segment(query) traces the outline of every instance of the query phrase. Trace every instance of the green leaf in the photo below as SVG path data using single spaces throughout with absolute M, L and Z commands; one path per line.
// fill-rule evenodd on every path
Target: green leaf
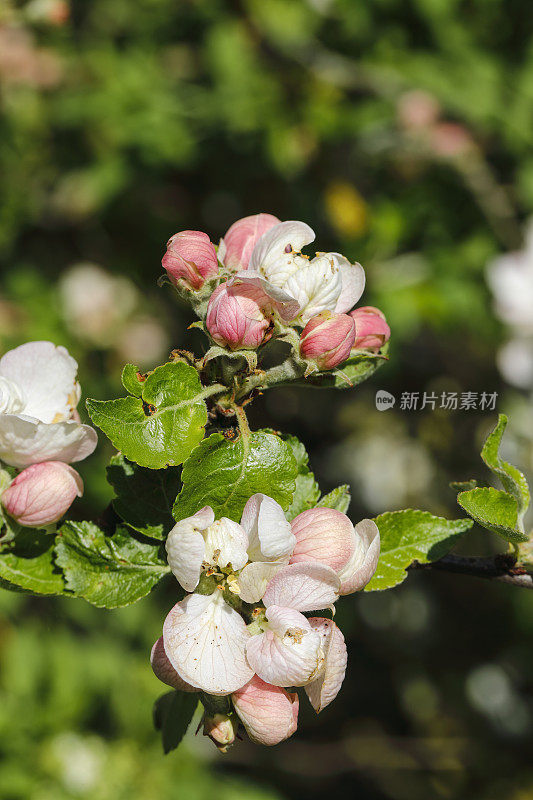
M 118 454 L 112 458 L 107 470 L 107 477 L 116 494 L 113 504 L 116 513 L 129 525 L 139 532 L 156 539 L 164 539 L 174 524 L 172 508 L 180 487 L 180 469 L 175 467 L 159 470 L 147 469 L 125 459 L 123 455 Z
M 343 363 L 342 368 L 337 369 L 330 372 L 312 374 L 308 376 L 305 382 L 306 384 L 316 386 L 320 388 L 327 388 L 350 389 L 366 380 L 381 366 L 387 361 L 386 354 L 388 350 L 388 343 L 382 349 L 380 354 L 373 354 L 366 351 L 361 351 Z
M 182 463 L 203 436 L 203 430 L 207 421 L 207 412 L 204 400 L 209 391 L 202 387 L 195 368 L 182 362 L 166 364 L 156 368 L 144 382 L 141 398 L 132 396 L 109 401 L 87 400 L 87 407 L 92 420 L 108 437 L 114 445 L 119 450 L 130 460 L 142 466 L 157 469 Z
M 123 369 L 121 379 L 123 386 L 129 393 L 135 397 L 141 397 L 145 381 L 143 380 L 139 380 L 140 371 L 138 367 L 132 364 L 126 364 Z
M 341 485 L 333 490 L 328 494 L 322 497 L 318 503 L 318 506 L 332 508 L 337 510 L 343 513 L 347 513 L 351 498 L 350 490 L 348 485 Z
M 230 350 L 214 344 L 206 353 L 203 358 L 205 363 L 217 358 L 223 358 L 230 362 L 235 361 L 237 365 L 232 365 L 231 369 L 235 371 L 239 369 L 243 370 L 253 371 L 257 366 L 257 356 L 256 351 L 250 350 Z
M 504 432 L 508 421 L 506 415 L 500 414 L 496 428 L 488 436 L 481 452 L 482 459 L 492 472 L 500 479 L 505 491 L 512 495 L 517 501 L 518 513 L 521 517 L 525 514 L 530 502 L 530 492 L 526 478 L 521 471 L 501 458 L 499 454 L 499 450 Z
M 163 748 L 165 755 L 178 747 L 186 733 L 195 713 L 198 703 L 198 695 L 194 693 L 177 691 L 172 691 L 163 695 L 155 702 L 153 712 L 154 724 L 157 730 L 161 731 Z
M 371 581 L 366 587 L 366 591 L 382 590 L 390 588 L 402 582 L 407 577 L 406 569 L 415 561 L 423 564 L 435 561 L 446 555 L 459 537 L 473 526 L 471 519 L 448 520 L 423 511 L 409 509 L 395 512 L 387 512 L 374 519 L 380 531 L 381 549 L 377 569 Z
M 142 542 L 133 536 L 127 528 L 119 526 L 112 536 L 108 536 L 96 525 L 90 522 L 67 522 L 61 527 L 56 540 L 56 563 L 63 569 L 67 588 L 76 595 L 99 607 L 112 608 L 126 606 L 145 596 L 169 569 L 167 564 L 158 557 L 159 546 Z
M 477 487 L 477 481 L 474 479 L 464 481 L 454 481 L 449 484 L 450 488 L 458 492 L 468 491 Z
M 298 470 L 295 482 L 295 488 L 293 498 L 286 515 L 289 521 L 302 512 L 316 505 L 320 496 L 320 490 L 312 472 L 308 469 L 308 455 L 304 446 L 295 436 L 289 435 L 283 435 L 283 440 L 287 442 L 290 447 L 295 458 Z
M 49 595 L 59 595 L 64 593 L 65 585 L 62 574 L 55 565 L 53 560 L 54 552 L 55 537 L 43 531 L 19 527 L 15 539 L 8 544 L 2 546 L 0 553 L 0 578 L 30 593 Z
M 273 498 L 287 511 L 292 500 L 298 469 L 290 446 L 277 435 L 259 430 L 248 437 L 242 436 L 235 442 L 228 441 L 220 433 L 215 433 L 200 443 L 183 466 L 182 476 L 183 488 L 174 505 L 174 519 L 179 520 L 192 515 L 207 504 L 212 507 L 217 518 L 224 516 L 239 521 L 245 504 L 253 493 L 263 493 Z
M 506 492 L 489 487 L 487 488 L 478 488 L 465 492 L 460 493 L 457 498 L 457 502 L 474 520 L 487 529 L 492 531 L 503 537 L 506 541 L 516 543 L 528 541 L 528 536 L 519 529 L 518 504 L 516 498 Z

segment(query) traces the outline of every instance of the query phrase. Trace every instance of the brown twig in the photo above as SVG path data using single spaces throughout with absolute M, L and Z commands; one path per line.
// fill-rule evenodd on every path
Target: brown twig
M 413 563 L 408 569 L 426 569 L 443 571 L 494 580 L 524 588 L 533 589 L 533 574 L 517 563 L 516 558 L 511 554 L 500 554 L 490 558 L 467 557 L 448 555 L 437 561 L 427 564 Z

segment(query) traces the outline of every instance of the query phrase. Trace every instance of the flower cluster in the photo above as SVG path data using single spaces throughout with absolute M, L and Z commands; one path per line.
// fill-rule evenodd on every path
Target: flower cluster
M 335 698 L 344 679 L 347 657 L 343 635 L 331 618 L 308 615 L 322 609 L 333 610 L 338 597 L 362 589 L 372 577 L 379 557 L 379 532 L 373 520 L 363 520 L 354 527 L 346 515 L 332 508 L 318 507 L 303 512 L 289 523 L 279 503 L 264 494 L 254 494 L 245 505 L 240 524 L 225 517 L 217 520 L 210 506 L 175 524 L 166 541 L 169 566 L 187 595 L 172 608 L 165 621 L 162 635 L 152 649 L 152 668 L 159 679 L 177 689 L 216 697 L 231 695 L 233 710 L 228 714 L 206 715 L 204 730 L 222 748 L 234 741 L 235 713 L 254 742 L 273 745 L 287 738 L 297 729 L 298 695 L 289 689 L 303 687 L 314 709 L 319 712 Z
M 208 301 L 205 316 L 206 329 L 217 344 L 232 349 L 256 349 L 272 336 L 274 324 L 288 326 L 299 331 L 299 356 L 322 370 L 330 370 L 347 360 L 355 349 L 376 352 L 389 340 L 390 331 L 383 315 L 377 308 L 365 307 L 352 310 L 364 291 L 365 274 L 361 264 L 351 262 L 339 253 L 317 253 L 313 259 L 302 253 L 302 249 L 314 241 L 316 235 L 306 223 L 297 221 L 282 221 L 270 214 L 263 213 L 239 219 L 227 231 L 217 250 L 205 232 L 183 231 L 170 238 L 162 263 L 172 283 L 179 288 L 198 293 L 208 289 Z
M 84 459 L 94 451 L 98 437 L 92 427 L 81 424 L 76 408 L 80 398 L 80 387 L 76 379 L 77 363 L 64 348 L 45 341 L 27 343 L 8 352 L 0 360 L 0 460 L 7 465 L 23 470 L 12 479 L 12 471 L 0 471 L 1 502 L 5 511 L 22 526 L 44 527 L 59 520 L 68 509 L 75 498 L 83 494 L 83 484 L 79 475 L 69 464 Z

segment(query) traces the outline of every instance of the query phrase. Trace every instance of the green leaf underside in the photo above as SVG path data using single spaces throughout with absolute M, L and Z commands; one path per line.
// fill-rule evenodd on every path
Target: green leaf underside
M 493 531 L 509 542 L 516 543 L 527 541 L 529 537 L 518 528 L 518 504 L 516 498 L 505 492 L 489 487 L 487 488 L 478 488 L 465 492 L 460 493 L 456 499 L 459 504 L 474 520 L 487 529 Z
M 140 381 L 138 377 L 140 371 L 138 367 L 132 364 L 126 364 L 123 369 L 121 379 L 123 386 L 129 393 L 135 397 L 141 397 L 145 381 Z
M 409 509 L 395 512 L 387 512 L 374 519 L 380 531 L 381 547 L 380 556 L 376 572 L 365 590 L 371 591 L 388 589 L 402 582 L 407 576 L 406 570 L 413 562 L 428 563 L 438 560 L 448 553 L 459 537 L 473 526 L 470 519 L 449 520 L 432 515 L 428 512 Z
M 507 425 L 507 417 L 500 413 L 497 426 L 487 438 L 481 452 L 482 459 L 492 472 L 500 479 L 505 491 L 512 495 L 517 501 L 518 514 L 522 515 L 526 512 L 530 502 L 530 492 L 526 478 L 521 471 L 501 458 L 499 454 L 499 450 L 505 429 Z
M 348 485 L 341 485 L 322 497 L 318 503 L 318 506 L 332 508 L 337 510 L 343 513 L 347 513 L 351 500 L 350 490 Z
M 55 537 L 39 530 L 20 528 L 14 541 L 9 544 L 3 546 L 0 552 L 0 578 L 21 589 L 32 594 L 55 595 L 63 594 L 65 589 L 64 579 L 60 571 L 56 566 L 53 561 Z
M 273 498 L 287 511 L 292 500 L 298 469 L 290 446 L 277 435 L 259 430 L 247 437 L 241 437 L 235 442 L 228 441 L 220 433 L 215 433 L 200 443 L 183 466 L 182 476 L 183 488 L 174 505 L 174 519 L 179 520 L 191 516 L 204 506 L 211 506 L 217 518 L 225 516 L 239 522 L 243 508 L 250 496 L 256 493 L 263 493 Z
M 388 343 L 382 349 L 379 355 L 362 351 L 342 364 L 342 367 L 331 372 L 313 374 L 307 377 L 305 383 L 311 385 L 321 388 L 328 388 L 349 389 L 365 381 L 381 366 L 387 361 L 384 357 L 388 351 Z
M 161 731 L 163 750 L 167 754 L 178 747 L 186 733 L 195 713 L 198 703 L 198 695 L 194 693 L 172 691 L 163 695 L 155 702 L 153 712 L 154 724 L 157 730 Z
M 56 561 L 63 571 L 67 588 L 76 595 L 99 607 L 112 608 L 126 606 L 145 596 L 170 568 L 159 558 L 157 545 L 140 542 L 124 527 L 118 527 L 113 536 L 108 536 L 96 525 L 90 522 L 66 522 L 60 530 L 56 542 Z
M 125 459 L 121 453 L 112 458 L 107 468 L 107 477 L 116 494 L 113 504 L 116 513 L 131 527 L 147 536 L 158 539 L 164 539 L 174 524 L 172 510 L 180 485 L 180 468 L 170 467 L 164 470 L 147 469 Z
M 283 440 L 287 442 L 291 449 L 297 464 L 298 472 L 296 477 L 294 494 L 290 505 L 286 514 L 288 520 L 291 520 L 302 512 L 315 506 L 320 496 L 320 490 L 312 472 L 308 469 L 308 455 L 304 446 L 295 436 L 289 435 L 284 435 Z
M 87 407 L 92 420 L 108 437 L 114 445 L 119 450 L 131 461 L 148 468 L 157 469 L 182 463 L 202 438 L 207 420 L 207 409 L 203 398 L 206 390 L 202 387 L 195 368 L 183 363 L 169 363 L 155 369 L 145 381 L 141 398 L 131 396 L 109 401 L 87 400 Z M 155 407 L 155 411 L 150 411 L 149 406 Z

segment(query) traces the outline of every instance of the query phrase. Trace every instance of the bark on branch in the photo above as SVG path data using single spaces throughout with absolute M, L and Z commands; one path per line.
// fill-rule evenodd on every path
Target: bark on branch
M 437 570 L 494 580 L 524 588 L 533 589 L 533 573 L 517 563 L 516 558 L 511 554 L 500 554 L 490 558 L 467 557 L 448 555 L 437 561 L 427 564 L 413 563 L 408 569 Z

